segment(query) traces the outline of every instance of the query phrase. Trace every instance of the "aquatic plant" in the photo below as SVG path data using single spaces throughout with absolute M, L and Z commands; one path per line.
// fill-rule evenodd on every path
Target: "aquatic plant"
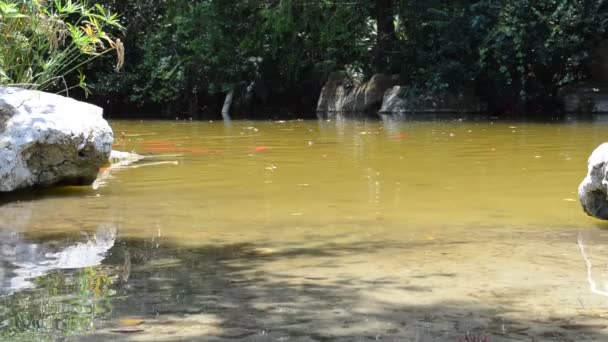
M 71 88 L 80 87 L 89 92 L 85 78 L 81 70 L 83 66 L 95 59 L 110 52 L 115 52 L 117 57 L 115 66 L 118 71 L 124 63 L 124 47 L 121 41 L 112 37 L 105 29 L 122 29 L 117 15 L 99 5 L 89 6 L 86 1 L 58 0 L 53 1 L 41 0 L 0 0 L 0 85 L 9 85 L 42 90 L 61 88 L 61 92 L 68 93 Z M 69 85 L 73 80 L 77 80 L 77 85 L 73 86 Z

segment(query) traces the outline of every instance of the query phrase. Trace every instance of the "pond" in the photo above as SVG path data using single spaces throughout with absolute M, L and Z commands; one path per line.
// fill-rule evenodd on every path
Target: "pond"
M 586 174 L 586 158 L 608 135 L 608 125 L 596 122 L 542 123 L 473 121 L 334 121 L 210 122 L 112 121 L 117 141 L 114 149 L 140 152 L 148 158 L 129 167 L 101 171 L 104 177 L 92 187 L 70 187 L 2 198 L 0 206 L 0 341 L 82 340 L 95 341 L 463 341 L 468 335 L 499 341 L 536 340 L 608 340 L 608 225 L 584 215 L 577 200 L 577 186 Z

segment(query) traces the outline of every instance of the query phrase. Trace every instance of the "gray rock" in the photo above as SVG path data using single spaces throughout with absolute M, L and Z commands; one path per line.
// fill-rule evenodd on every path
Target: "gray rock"
M 317 106 L 317 112 L 330 114 L 337 113 L 364 113 L 377 112 L 380 108 L 382 104 L 382 100 L 385 92 L 397 84 L 399 80 L 398 76 L 392 75 L 375 74 L 369 81 L 363 81 L 349 77 L 344 73 L 332 73 L 322 90 Z
M 408 102 L 406 99 L 407 97 L 407 87 L 400 86 L 396 86 L 386 91 L 384 96 L 382 106 L 379 113 L 386 114 L 402 114 L 407 112 Z
M 6 87 L 0 87 L 0 192 L 9 192 L 19 189 L 35 187 L 47 187 L 59 184 L 70 185 L 91 184 L 96 178 L 100 167 L 108 162 L 113 141 L 113 133 L 107 122 L 103 119 L 101 108 L 58 95 L 37 91 Z
M 608 221 L 608 143 L 604 143 L 597 148 L 591 155 L 588 161 L 588 173 L 586 177 L 580 185 L 578 191 L 579 199 L 584 210 L 588 215 Z
M 588 82 L 581 83 L 562 88 L 558 93 L 558 97 L 562 103 L 564 111 L 568 113 L 608 113 L 608 84 Z
M 317 106 L 317 111 L 325 113 L 337 112 L 343 108 L 343 102 L 346 95 L 353 86 L 360 81 L 351 79 L 344 73 L 335 72 L 330 75 L 321 92 Z
M 452 94 L 450 93 L 442 94 L 420 93 L 409 87 L 403 86 L 395 86 L 385 92 L 380 113 L 383 114 L 427 113 L 477 113 L 487 111 L 487 106 L 476 96 L 472 90 L 467 90 L 459 94 Z

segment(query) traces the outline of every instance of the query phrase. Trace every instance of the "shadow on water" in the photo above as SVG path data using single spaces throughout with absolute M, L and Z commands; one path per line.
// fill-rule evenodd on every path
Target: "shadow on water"
M 75 198 L 81 198 L 84 196 L 93 194 L 96 192 L 89 186 L 63 186 L 65 187 L 45 188 L 31 189 L 23 190 L 7 193 L 0 192 L 0 206 L 7 204 L 16 202 L 31 201 L 43 199 L 64 198 L 72 197 Z
M 533 337 L 550 340 L 564 340 L 595 336 L 604 340 L 608 336 L 596 326 L 572 326 L 568 319 L 542 321 L 523 312 L 518 312 L 519 321 L 505 319 L 501 316 L 507 312 L 513 314 L 508 298 L 500 298 L 494 303 L 475 304 L 448 300 L 428 305 L 403 305 L 403 298 L 387 296 L 368 297 L 396 287 L 400 296 L 422 297 L 435 289 L 402 283 L 389 275 L 380 279 L 367 280 L 341 274 L 341 264 L 336 261 L 345 254 L 367 255 L 386 248 L 424 248 L 424 243 L 406 243 L 366 242 L 347 244 L 321 244 L 314 248 L 294 248 L 278 251 L 259 249 L 250 244 L 215 246 L 211 245 L 193 249 L 173 248 L 142 249 L 142 242 L 124 241 L 122 247 L 130 256 L 131 273 L 127 285 L 116 291 L 127 299 L 116 306 L 119 312 L 139 305 L 139 310 L 130 313 L 144 317 L 173 316 L 175 320 L 184 319 L 186 326 L 155 330 L 154 324 L 162 325 L 162 321 L 151 322 L 149 334 L 156 340 L 174 341 L 183 338 L 214 340 L 278 340 L 297 339 L 317 341 L 398 340 L 440 341 L 455 340 L 468 334 L 492 336 L 494 341 L 505 340 L 519 340 Z M 266 270 L 266 265 L 291 259 L 320 258 L 327 260 L 322 267 L 328 268 L 331 275 L 326 278 L 322 274 L 288 275 Z M 444 282 L 458 281 L 457 274 L 451 273 L 416 274 L 411 277 L 435 278 Z M 176 339 L 170 335 L 182 332 L 182 336 Z M 100 334 L 101 339 L 117 336 Z M 192 323 L 190 332 L 186 327 Z M 115 253 L 114 258 L 122 259 Z
M 599 229 L 604 230 L 608 230 L 608 221 L 593 220 L 593 226 L 594 226 Z
M 321 243 L 313 247 L 276 250 L 258 247 L 249 243 L 192 247 L 176 246 L 164 240 L 117 240 L 107 253 L 102 265 L 76 269 L 56 269 L 36 279 L 34 288 L 0 298 L 0 337 L 8 341 L 27 340 L 148 341 L 281 341 L 285 340 L 308 341 L 456 341 L 467 335 L 490 336 L 492 341 L 545 340 L 566 341 L 607 340 L 608 336 L 601 325 L 573 323 L 578 317 L 540 318 L 509 304 L 516 298 L 498 297 L 491 301 L 471 302 L 447 299 L 425 304 L 424 298 L 437 289 L 417 284 L 416 280 L 433 278 L 444 284 L 466 280 L 451 272 L 412 274 L 409 281 L 387 274 L 380 278 L 357 277 L 342 271 L 344 255 L 353 254 L 365 256 L 387 248 L 403 249 L 425 248 L 425 242 L 412 243 L 377 241 L 350 243 Z M 290 265 L 294 261 L 312 260 L 319 262 L 312 273 L 303 266 L 290 272 L 275 271 L 273 265 Z M 533 295 L 522 292 L 518 296 Z

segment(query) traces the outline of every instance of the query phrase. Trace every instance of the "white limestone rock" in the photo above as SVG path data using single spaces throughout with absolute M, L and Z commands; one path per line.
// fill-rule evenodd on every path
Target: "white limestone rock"
M 108 162 L 113 142 L 113 133 L 107 121 L 102 118 L 102 108 L 58 95 L 37 91 L 6 87 L 0 87 L 0 192 L 8 192 L 24 188 L 47 187 L 60 184 L 65 185 L 76 185 L 91 184 L 96 178 L 100 167 Z
M 372 113 L 376 114 L 381 107 L 384 94 L 387 90 L 398 84 L 399 78 L 397 75 L 374 74 L 368 81 L 364 81 L 348 77 L 345 73 L 332 73 L 323 88 L 320 95 L 317 106 L 317 112 L 327 114 L 332 117 L 337 113 Z
M 585 212 L 590 215 L 599 219 L 608 220 L 608 143 L 604 143 L 597 148 L 591 155 L 588 161 L 588 173 L 586 177 L 580 185 L 578 191 L 581 204 Z
M 144 157 L 134 152 L 127 152 L 112 150 L 109 159 L 111 166 L 117 165 L 120 166 L 126 166 L 144 159 Z

